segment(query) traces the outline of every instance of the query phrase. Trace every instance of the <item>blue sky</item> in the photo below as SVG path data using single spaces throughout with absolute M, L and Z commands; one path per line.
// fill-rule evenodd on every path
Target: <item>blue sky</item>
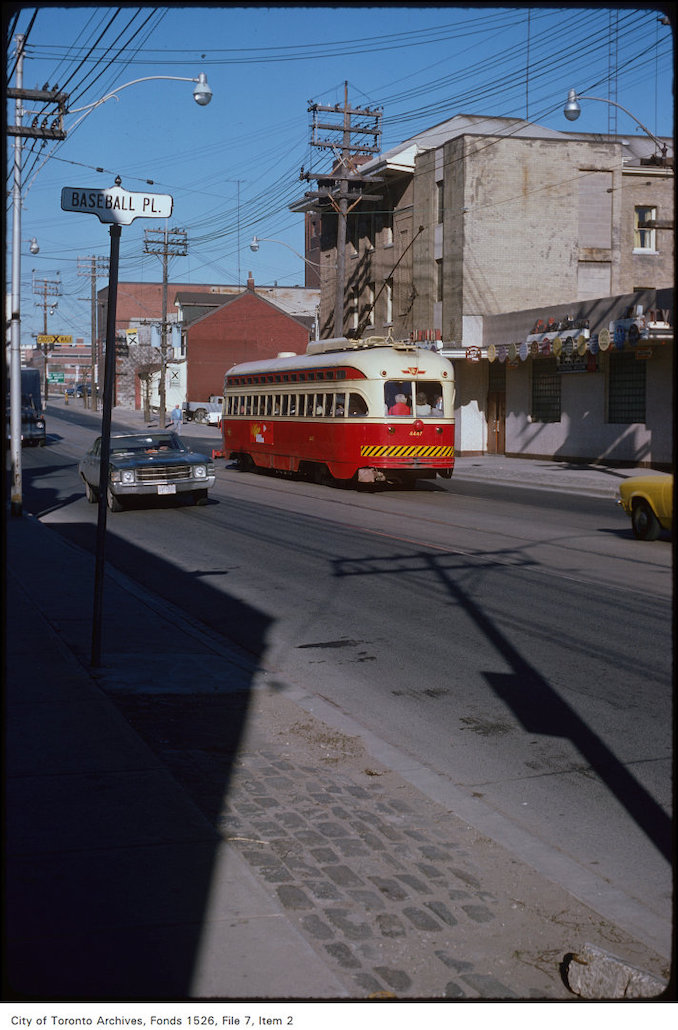
M 6 18 L 8 85 L 14 85 L 15 34 L 28 33 L 24 70 L 24 88 L 60 87 L 70 94 L 66 141 L 37 148 L 29 141 L 24 145 L 22 241 L 37 237 L 41 252 L 34 257 L 22 243 L 22 339 L 42 330 L 42 309 L 36 307 L 32 276 L 60 280 L 62 292 L 48 331 L 89 338 L 89 281 L 78 274 L 78 258 L 109 255 L 109 230 L 95 216 L 59 210 L 63 186 L 108 187 L 119 174 L 126 190 L 172 194 L 175 205 L 167 226 L 188 230 L 188 256 L 171 260 L 170 279 L 198 283 L 243 283 L 251 270 L 257 283 L 303 284 L 303 263 L 290 249 L 303 252 L 303 220 L 287 207 L 310 186 L 298 180 L 300 168 L 324 170 L 330 158 L 310 147 L 309 102 L 342 103 L 345 80 L 353 107 L 383 107 L 382 150 L 458 113 L 524 117 L 553 129 L 568 130 L 562 111 L 569 90 L 617 100 L 656 135 L 672 135 L 673 28 L 660 23 L 664 8 L 627 5 L 583 7 L 424 5 L 342 6 L 219 6 L 131 7 L 43 4 L 12 7 Z M 143 253 L 144 229 L 160 226 L 141 218 L 122 230 L 120 279 L 162 280 L 160 259 Z M 148 81 L 130 86 L 84 117 L 75 111 L 134 79 L 149 76 L 193 77 L 205 71 L 214 96 L 207 108 L 195 105 L 190 82 Z M 612 108 L 605 103 L 585 102 L 576 131 L 608 133 Z M 642 132 L 626 114 L 616 111 L 618 133 Z M 248 247 L 253 234 L 288 244 L 264 243 L 255 255 Z M 8 120 L 14 121 L 13 103 L 8 105 Z

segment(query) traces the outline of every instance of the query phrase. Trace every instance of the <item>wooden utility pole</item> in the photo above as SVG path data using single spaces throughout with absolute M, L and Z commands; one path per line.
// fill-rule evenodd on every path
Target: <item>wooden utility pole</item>
M 166 421 L 166 382 L 168 358 L 167 351 L 167 331 L 168 327 L 167 314 L 168 270 L 169 257 L 186 256 L 187 252 L 187 231 L 182 229 L 165 229 L 145 229 L 144 252 L 161 257 L 163 266 L 162 295 L 161 349 L 159 392 L 159 416 L 158 423 L 160 430 L 164 429 Z
M 97 341 L 97 304 L 96 285 L 98 276 L 108 275 L 109 269 L 109 258 L 92 256 L 85 258 L 78 258 L 78 275 L 90 278 L 91 284 L 90 298 L 78 298 L 90 300 L 91 308 L 91 404 L 92 410 L 96 411 L 98 403 L 97 392 L 99 376 L 94 374 L 98 366 Z M 84 407 L 88 406 L 87 390 L 83 389 Z
M 47 314 L 49 309 L 54 310 L 58 302 L 54 298 L 60 295 L 61 289 L 61 280 L 50 280 L 43 278 L 39 278 L 33 275 L 33 293 L 42 297 L 42 301 L 36 302 L 36 307 L 43 307 L 43 336 L 48 336 Z M 49 396 L 48 365 L 48 353 L 54 347 L 54 343 L 45 342 L 41 347 L 44 354 L 44 384 L 45 402 Z
M 316 200 L 318 208 L 331 206 L 337 214 L 337 254 L 334 322 L 334 335 L 338 337 L 344 335 L 344 307 L 347 225 L 347 217 L 362 200 L 380 201 L 381 197 L 364 193 L 364 186 L 379 183 L 380 179 L 359 174 L 356 157 L 373 155 L 379 152 L 382 109 L 363 109 L 350 107 L 348 100 L 348 83 L 344 82 L 344 106 L 311 104 L 308 109 L 313 116 L 311 146 L 332 151 L 335 159 L 331 173 L 317 174 L 302 171 L 300 178 L 318 180 L 318 190 L 305 196 Z M 321 113 L 341 114 L 341 123 L 318 120 Z M 365 143 L 366 137 L 372 137 L 372 143 Z M 354 135 L 360 140 L 354 143 Z

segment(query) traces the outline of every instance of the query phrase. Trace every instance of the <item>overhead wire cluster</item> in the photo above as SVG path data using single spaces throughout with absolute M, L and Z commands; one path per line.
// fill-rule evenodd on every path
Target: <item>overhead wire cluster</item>
M 539 121 L 563 106 L 562 69 L 567 68 L 567 80 L 583 91 L 603 88 L 609 80 L 609 11 L 596 7 L 557 10 L 537 7 L 530 11 L 530 61 L 526 62 L 526 9 L 505 8 L 454 18 L 437 26 L 365 37 L 280 46 L 212 49 L 206 59 L 198 51 L 154 49 L 148 44 L 167 13 L 163 8 L 105 8 L 87 9 L 89 16 L 78 36 L 68 44 L 35 44 L 30 37 L 37 18 L 33 11 L 26 31 L 26 56 L 55 61 L 50 84 L 70 93 L 70 106 L 97 93 L 113 90 L 127 69 L 168 67 L 180 73 L 184 66 L 255 65 L 296 62 L 311 63 L 327 59 L 393 52 L 393 78 L 366 94 L 358 83 L 354 89 L 384 110 L 382 150 L 386 150 L 425 129 L 456 114 L 488 114 Z M 190 261 L 194 276 L 202 267 L 223 270 L 233 282 L 235 258 L 241 237 L 256 232 L 277 235 L 299 224 L 287 208 L 300 195 L 299 168 L 312 165 L 307 131 L 298 132 L 302 111 L 285 120 L 206 145 L 205 157 L 229 154 L 228 175 L 192 180 L 190 188 L 174 183 L 157 183 L 172 194 L 206 197 L 205 215 L 188 222 Z M 616 26 L 619 73 L 626 85 L 660 69 L 671 70 L 672 43 L 668 32 L 653 40 L 649 27 L 657 12 L 622 8 Z M 45 159 L 45 141 L 33 141 L 25 147 L 24 183 Z M 136 248 L 124 248 L 123 263 L 127 277 L 142 273 L 147 264 Z M 178 169 L 187 161 L 195 169 L 194 152 L 174 148 L 163 166 Z M 50 144 L 50 157 L 68 161 L 65 144 Z M 504 44 L 508 30 L 522 29 L 523 38 L 509 47 Z M 412 53 L 412 70 L 408 73 L 401 52 Z M 17 28 L 16 18 L 9 29 L 8 43 Z M 477 74 L 480 63 L 485 71 L 480 87 Z M 452 57 L 463 43 L 462 58 Z M 9 61 L 8 83 L 14 71 Z

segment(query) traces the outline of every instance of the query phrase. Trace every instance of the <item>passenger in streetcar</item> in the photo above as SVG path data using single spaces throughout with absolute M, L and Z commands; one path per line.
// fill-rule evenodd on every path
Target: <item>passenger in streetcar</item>
M 418 393 L 416 397 L 416 408 L 415 408 L 417 416 L 424 417 L 430 416 L 432 412 L 431 406 L 428 402 L 424 393 Z
M 395 396 L 395 403 L 390 408 L 388 414 L 395 416 L 409 416 L 411 413 L 409 405 L 407 403 L 407 399 L 405 395 L 400 393 Z

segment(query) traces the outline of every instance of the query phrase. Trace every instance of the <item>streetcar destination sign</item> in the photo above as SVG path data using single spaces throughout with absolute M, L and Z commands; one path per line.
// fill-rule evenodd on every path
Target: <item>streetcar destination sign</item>
M 116 185 L 105 189 L 94 189 L 75 187 L 64 187 L 61 192 L 61 209 L 67 211 L 95 214 L 102 223 L 130 224 L 137 218 L 167 218 L 172 214 L 173 198 L 169 195 L 129 192 Z

